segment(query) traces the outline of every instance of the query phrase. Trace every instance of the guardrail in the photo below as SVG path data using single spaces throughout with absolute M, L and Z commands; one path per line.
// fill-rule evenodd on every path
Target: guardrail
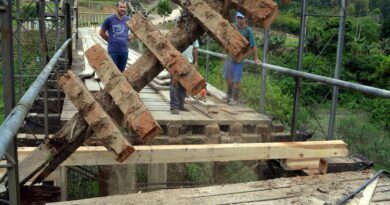
M 58 61 L 60 57 L 71 41 L 75 36 L 75 34 L 73 34 L 72 38 L 67 39 L 61 47 L 57 51 L 42 71 L 23 96 L 4 121 L 0 127 L 0 156 L 4 156 L 5 153 L 11 142 L 17 133 L 35 100 L 45 84 L 51 72 Z
M 287 68 L 279 66 L 269 64 L 265 63 L 258 64 L 264 68 L 276 71 L 282 73 L 297 77 L 300 77 L 327 84 L 337 86 L 341 88 L 349 89 L 357 91 L 371 95 L 377 96 L 390 99 L 390 91 L 373 87 L 363 85 L 359 84 L 336 79 L 308 73 Z M 225 59 L 228 57 L 224 54 L 205 50 L 201 49 L 198 49 L 199 53 L 202 53 L 221 58 Z M 257 65 L 255 61 L 249 60 L 244 60 L 243 63 L 254 65 Z

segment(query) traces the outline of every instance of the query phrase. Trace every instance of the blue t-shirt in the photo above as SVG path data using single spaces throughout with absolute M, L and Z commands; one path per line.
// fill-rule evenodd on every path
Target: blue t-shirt
M 106 18 L 101 27 L 103 29 L 108 31 L 108 52 L 112 52 L 127 53 L 128 51 L 128 37 L 129 29 L 126 23 L 126 21 L 130 20 L 130 17 L 126 16 L 123 17 L 121 21 L 118 17 L 114 14 Z
M 251 48 L 252 48 L 257 45 L 256 44 L 256 43 L 252 28 L 248 26 L 246 26 L 242 28 L 239 28 L 237 25 L 238 30 L 242 36 L 244 36 L 249 43 Z

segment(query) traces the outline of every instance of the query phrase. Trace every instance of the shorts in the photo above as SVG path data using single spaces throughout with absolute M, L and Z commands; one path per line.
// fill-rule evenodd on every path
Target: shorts
M 240 82 L 242 78 L 243 68 L 243 63 L 236 63 L 230 59 L 225 59 L 224 64 L 224 79 L 227 80 L 232 80 L 233 83 L 238 83 Z

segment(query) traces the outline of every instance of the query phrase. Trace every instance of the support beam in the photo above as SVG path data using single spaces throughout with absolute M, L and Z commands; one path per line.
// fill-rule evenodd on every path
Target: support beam
M 92 67 L 97 73 L 101 80 L 105 85 L 105 91 L 109 93 L 113 99 L 115 103 L 122 111 L 128 128 L 133 128 L 133 130 L 143 138 L 144 143 L 146 143 L 161 132 L 161 128 L 155 120 L 150 112 L 143 103 L 137 93 L 126 80 L 126 79 L 117 68 L 108 53 L 99 45 L 94 45 L 86 51 L 86 54 L 88 61 Z
M 347 145 L 341 140 L 333 141 L 317 141 L 295 142 L 267 143 L 247 143 L 225 144 L 184 145 L 166 145 L 144 146 L 134 146 L 135 152 L 121 164 L 142 164 L 165 163 L 199 162 L 214 161 L 256 160 L 285 159 L 305 159 L 335 157 L 344 157 L 348 155 Z M 114 165 L 120 163 L 112 159 L 112 155 L 103 147 L 80 147 L 61 165 L 65 166 L 88 165 Z M 28 147 L 18 149 L 19 157 L 23 158 L 34 150 L 34 148 Z
M 169 72 L 174 79 L 180 82 L 183 87 L 187 90 L 188 94 L 194 95 L 200 92 L 206 85 L 204 80 L 200 74 L 197 71 L 194 65 L 191 65 L 188 61 L 161 32 L 149 21 L 144 17 L 142 13 L 137 13 L 126 23 L 136 37 L 140 39 L 149 49 L 153 54 L 159 61 Z
M 152 190 L 151 191 L 158 189 L 162 189 L 166 188 L 167 178 L 167 164 L 163 164 L 159 163 L 161 164 L 148 164 L 148 168 L 147 166 L 148 172 L 147 178 L 148 180 L 148 188 Z
M 36 152 L 30 154 L 32 155 L 27 159 L 20 161 L 19 167 L 22 173 L 23 171 L 23 177 L 20 177 L 20 183 L 23 184 L 37 173 L 46 174 L 53 170 L 73 152 L 79 145 L 80 147 L 84 140 L 89 137 L 87 130 L 88 125 L 84 120 L 80 113 L 78 113 L 67 122 L 60 131 L 53 136 L 53 138 L 47 140 L 38 147 Z M 138 92 L 156 77 L 164 68 L 152 54 L 149 52 L 142 56 L 124 72 L 125 77 L 132 87 Z M 198 23 L 194 19 L 189 19 L 187 26 L 182 22 L 177 24 L 168 37 L 173 45 L 180 51 L 184 51 L 191 43 L 202 35 L 204 31 Z M 103 102 L 110 102 L 110 97 L 108 93 L 103 92 L 97 97 L 97 101 L 102 104 L 109 113 L 119 113 L 118 109 L 109 104 Z M 215 0 L 207 2 L 210 6 L 218 11 L 222 10 L 223 4 L 223 0 Z M 122 122 L 121 115 L 116 114 L 116 122 Z M 187 33 L 185 27 L 187 27 L 189 32 L 191 32 L 191 37 Z M 42 170 L 48 163 L 51 166 Z M 29 163 L 31 159 L 34 159 L 34 163 Z
M 192 0 L 190 5 L 186 5 L 186 0 L 178 0 L 174 2 L 178 2 L 184 9 L 188 9 L 188 11 L 217 43 L 230 55 L 232 59 L 238 62 L 242 61 L 245 56 L 249 51 L 250 47 L 248 42 L 239 32 L 236 28 L 235 28 L 218 12 L 210 7 L 204 0 Z M 188 17 L 183 18 L 190 18 L 190 16 L 186 16 Z
M 80 79 L 71 71 L 68 71 L 58 79 L 58 83 L 75 106 L 82 114 L 85 120 L 96 134 L 99 140 L 111 151 L 115 154 L 117 161 L 122 162 L 131 155 L 134 151 L 134 149 L 130 143 L 126 139 L 122 134 L 119 128 L 115 124 L 111 118 L 104 110 L 101 105 L 97 102 L 89 92 Z
M 269 28 L 270 26 L 279 14 L 278 6 L 274 1 L 270 0 L 231 0 L 232 5 L 238 10 L 248 16 L 251 21 L 252 22 L 259 25 L 262 28 Z

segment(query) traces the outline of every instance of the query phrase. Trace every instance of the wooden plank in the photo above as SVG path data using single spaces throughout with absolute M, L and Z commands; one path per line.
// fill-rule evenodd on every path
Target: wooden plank
M 135 146 L 135 152 L 122 163 L 125 164 L 142 164 L 165 163 L 197 162 L 214 161 L 256 160 L 283 159 L 299 159 L 312 158 L 335 157 L 341 157 L 349 155 L 345 143 L 340 140 L 336 140 L 334 141 L 309 141 L 305 142 L 265 143 L 210 144 L 200 145 L 164 145 L 142 146 Z M 76 151 L 61 165 L 69 166 L 82 165 L 111 165 L 120 163 L 112 159 L 113 154 L 109 152 L 103 147 L 81 147 Z M 22 156 L 28 155 L 34 148 L 19 148 L 18 153 Z
M 379 177 L 378 177 L 368 185 L 365 189 L 363 193 L 363 195 L 359 201 L 358 205 L 369 205 L 374 192 L 376 188 L 377 184 L 379 180 Z
M 119 129 L 112 120 L 110 116 L 105 112 L 101 106 L 88 91 L 81 81 L 72 71 L 68 71 L 58 79 L 58 84 L 64 91 L 69 98 L 80 111 L 82 114 L 85 120 L 94 131 L 103 144 L 110 148 L 112 152 L 116 155 L 116 160 L 121 162 L 131 155 L 134 151 L 134 149 L 130 143 L 128 142 Z
M 98 81 L 97 81 L 93 78 L 88 78 L 90 79 L 85 79 L 85 85 L 89 91 L 94 92 L 101 91 L 103 89 Z
M 190 64 L 188 61 L 172 44 L 151 22 L 146 19 L 142 13 L 137 13 L 132 16 L 131 20 L 126 23 L 136 37 L 142 41 L 159 61 L 169 72 L 174 79 L 180 82 L 182 86 L 186 89 L 188 93 L 194 95 L 200 92 L 206 85 L 205 81 L 202 77 L 198 72 L 194 65 Z
M 149 164 L 148 167 L 148 173 L 147 177 L 148 181 L 148 188 L 153 189 L 151 190 L 160 189 L 166 188 L 167 178 L 167 164 Z
M 204 0 L 191 0 L 190 4 L 186 6 L 186 0 L 176 0 L 175 2 L 180 4 L 182 7 L 186 7 L 191 15 L 196 19 L 213 39 L 228 53 L 231 58 L 238 62 L 242 61 L 250 49 L 249 42 L 240 34 L 238 30 L 231 25 L 224 17 L 215 10 L 210 7 Z
M 109 93 L 115 103 L 123 113 L 128 128 L 133 129 L 143 140 L 146 143 L 161 132 L 161 128 L 153 118 L 150 112 L 142 102 L 139 95 L 130 85 L 122 74 L 117 68 L 109 55 L 98 43 L 85 52 L 90 64 L 97 73 L 102 81 L 106 86 L 105 91 Z
M 282 160 L 281 162 L 281 166 L 282 166 L 284 170 L 295 170 L 312 169 L 318 169 L 320 164 L 320 160 L 319 158 L 315 158 L 313 159 L 309 158 L 307 159 L 290 159 Z
M 212 85 L 211 84 L 207 84 L 206 90 L 207 88 L 207 93 L 215 97 L 220 100 L 222 100 L 226 95 L 227 94 L 222 91 L 218 89 Z

